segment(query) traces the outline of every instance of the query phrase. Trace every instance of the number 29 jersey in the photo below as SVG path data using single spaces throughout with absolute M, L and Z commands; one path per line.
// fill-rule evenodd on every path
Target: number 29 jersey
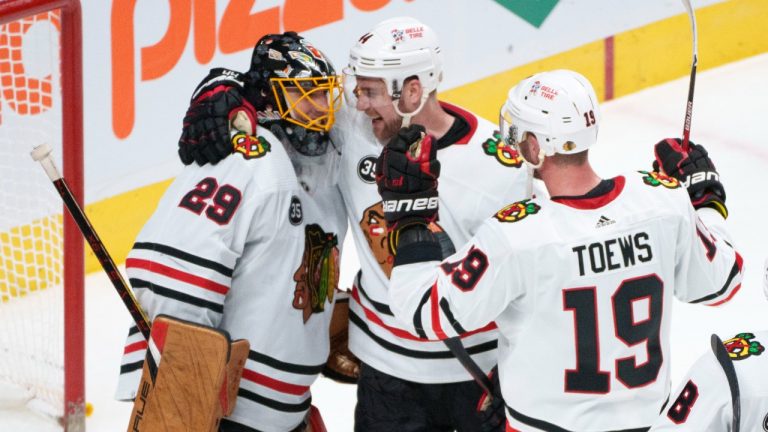
M 302 421 L 312 401 L 309 389 L 325 364 L 329 351 L 329 322 L 335 302 L 334 291 L 338 282 L 340 252 L 347 226 L 338 188 L 331 184 L 308 193 L 301 185 L 285 147 L 273 134 L 260 128 L 257 137 L 217 164 L 188 165 L 167 189 L 155 212 L 139 234 L 126 262 L 126 270 L 137 298 L 151 320 L 160 313 L 228 331 L 232 339 L 248 338 L 251 350 L 245 364 L 234 414 L 227 420 L 258 430 L 267 431 L 290 431 Z M 135 396 L 147 343 L 134 327 L 129 334 L 122 363 L 117 399 L 131 399 Z
M 651 173 L 636 172 L 605 181 L 583 197 L 523 200 L 503 208 L 483 226 L 464 248 L 442 262 L 426 262 L 394 267 L 390 293 L 394 313 L 413 329 L 436 339 L 453 336 L 480 323 L 494 319 L 499 329 L 500 380 L 511 427 L 521 430 L 608 431 L 650 427 L 669 392 L 669 332 L 672 295 L 683 301 L 712 305 L 722 302 L 739 289 L 743 261 L 726 240 L 720 215 L 709 209 L 694 211 L 686 192 L 674 180 Z M 709 226 L 702 223 L 696 213 L 713 221 Z

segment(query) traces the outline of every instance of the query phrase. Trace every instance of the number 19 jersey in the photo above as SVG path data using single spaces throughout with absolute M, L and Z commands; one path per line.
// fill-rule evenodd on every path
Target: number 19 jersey
M 741 260 L 718 224 L 723 218 L 709 208 L 695 212 L 684 189 L 671 179 L 653 173 L 635 172 L 604 181 L 586 196 L 527 200 L 510 204 L 487 221 L 463 249 L 442 262 L 429 262 L 395 266 L 389 292 L 395 315 L 414 330 L 433 338 L 447 338 L 492 319 L 499 326 L 499 376 L 511 426 L 520 430 L 606 431 L 647 428 L 652 424 L 669 392 L 669 332 L 672 295 L 683 301 L 713 305 L 725 301 L 737 290 L 741 279 Z M 700 221 L 697 213 L 712 220 L 709 226 Z

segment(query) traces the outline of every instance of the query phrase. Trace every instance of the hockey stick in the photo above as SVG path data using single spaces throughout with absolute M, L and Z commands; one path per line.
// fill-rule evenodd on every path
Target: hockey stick
M 698 57 L 697 36 L 697 30 L 695 12 L 690 0 L 681 0 L 688 13 L 692 28 L 693 46 L 693 51 L 691 69 L 687 102 L 685 120 L 684 125 L 682 146 L 683 150 L 687 152 L 689 149 L 690 133 L 692 114 L 693 100 Z
M 471 356 L 463 345 L 459 337 L 453 337 L 442 340 L 443 342 L 449 349 L 456 358 L 473 378 L 476 382 L 489 396 L 493 396 L 493 385 L 489 377 L 484 373 L 480 367 L 471 357 Z
M 149 340 L 150 328 L 149 321 L 132 292 L 123 278 L 95 230 L 74 197 L 65 180 L 61 175 L 50 155 L 52 150 L 48 144 L 43 144 L 34 148 L 31 153 L 32 158 L 41 164 L 79 228 L 84 237 L 87 241 L 136 324 L 146 340 Z
M 726 376 L 730 390 L 732 403 L 732 432 L 740 432 L 740 392 L 736 373 L 731 359 L 721 340 L 716 334 L 712 334 L 711 339 L 711 347 Z

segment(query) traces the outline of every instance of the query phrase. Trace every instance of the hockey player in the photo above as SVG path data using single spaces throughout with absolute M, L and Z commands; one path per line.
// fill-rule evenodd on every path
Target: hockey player
M 427 227 L 439 209 L 408 210 L 388 204 L 393 201 L 428 202 L 437 192 L 437 180 L 442 162 L 435 161 L 435 140 L 417 128 L 404 129 L 387 145 L 378 162 L 377 181 L 397 235 L 395 262 L 389 287 L 392 311 L 410 331 L 436 340 L 458 335 L 493 320 L 499 327 L 499 372 L 509 426 L 514 430 L 569 431 L 646 430 L 655 420 L 669 390 L 669 306 L 673 295 L 682 301 L 712 305 L 723 303 L 739 289 L 743 264 L 723 227 L 725 212 L 725 193 L 705 149 L 692 143 L 689 154 L 682 151 L 679 141 L 665 140 L 656 145 L 657 161 L 667 174 L 640 170 L 604 180 L 593 171 L 586 152 L 596 141 L 600 116 L 594 89 L 584 77 L 572 71 L 560 70 L 533 75 L 512 88 L 501 111 L 500 125 L 504 142 L 514 146 L 543 181 L 551 198 L 536 197 L 515 202 L 497 211 L 457 253 L 441 261 L 439 241 Z M 450 180 L 443 169 L 440 185 Z M 702 177 L 706 182 L 689 181 Z
M 360 38 L 351 50 L 349 67 L 345 70 L 345 91 L 351 103 L 343 107 L 331 132 L 335 142 L 344 143 L 339 182 L 361 266 L 353 288 L 350 315 L 349 348 L 362 360 L 354 427 L 358 431 L 423 431 L 444 430 L 475 431 L 485 428 L 503 431 L 503 420 L 494 426 L 493 410 L 486 410 L 482 417 L 477 415 L 477 404 L 483 393 L 445 344 L 410 333 L 397 322 L 390 308 L 387 288 L 394 257 L 387 232 L 384 212 L 374 179 L 375 163 L 384 144 L 405 124 L 421 124 L 437 139 L 438 154 L 445 175 L 440 194 L 441 217 L 429 226 L 440 239 L 446 255 L 466 242 L 485 218 L 504 203 L 518 199 L 524 195 L 526 178 L 519 154 L 499 140 L 495 125 L 461 108 L 437 100 L 437 88 L 443 75 L 443 61 L 437 36 L 430 27 L 412 18 L 393 18 L 380 23 Z M 488 320 L 465 334 L 462 339 L 464 347 L 485 374 L 496 364 L 497 335 L 495 325 Z M 215 162 L 230 151 L 216 144 L 209 134 L 191 127 L 180 142 L 180 154 L 193 154 L 204 161 Z M 211 123 L 200 122 L 200 129 L 207 131 Z
M 742 332 L 723 342 L 714 334 L 711 339 L 711 348 L 695 362 L 682 381 L 680 386 L 672 395 L 672 403 L 663 410 L 651 429 L 653 431 L 722 431 L 733 432 L 759 430 L 768 430 L 768 356 L 764 354 L 766 343 L 768 339 L 768 331 Z M 763 290 L 768 299 L 768 259 L 764 266 Z
M 329 324 L 339 272 L 339 255 L 347 225 L 334 175 L 340 152 L 328 139 L 340 95 L 339 78 L 327 58 L 305 39 L 293 32 L 263 36 L 255 45 L 250 69 L 246 74 L 225 70 L 213 70 L 192 95 L 193 105 L 207 113 L 189 110 L 186 124 L 225 106 L 234 98 L 242 109 L 223 118 L 222 137 L 234 151 L 217 165 L 188 164 L 165 193 L 152 217 L 141 231 L 125 263 L 131 283 L 150 319 L 162 313 L 225 330 L 234 338 L 247 338 L 251 345 L 233 414 L 221 422 L 221 431 L 323 431 L 316 409 L 310 417 L 310 387 L 325 363 L 329 350 Z M 147 342 L 132 327 L 125 349 L 117 398 L 134 399 Z M 233 85 L 241 89 L 247 82 L 248 93 L 232 93 Z M 230 138 L 229 120 L 236 126 Z M 182 153 L 187 163 L 194 156 Z
M 672 394 L 671 403 L 663 410 L 650 431 L 717 431 L 728 432 L 768 430 L 768 355 L 764 354 L 766 342 L 768 342 L 768 331 L 750 333 L 746 332 L 737 334 L 723 343 L 716 335 L 712 336 L 711 350 L 707 351 L 691 368 L 681 383 L 680 388 Z

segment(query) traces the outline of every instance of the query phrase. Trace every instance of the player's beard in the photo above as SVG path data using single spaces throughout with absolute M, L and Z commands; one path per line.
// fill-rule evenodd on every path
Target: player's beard
M 382 145 L 386 145 L 392 137 L 394 137 L 402 126 L 403 119 L 392 111 L 387 115 L 382 115 L 377 112 L 374 115 L 368 114 L 371 119 L 371 123 L 374 135 L 379 143 Z

